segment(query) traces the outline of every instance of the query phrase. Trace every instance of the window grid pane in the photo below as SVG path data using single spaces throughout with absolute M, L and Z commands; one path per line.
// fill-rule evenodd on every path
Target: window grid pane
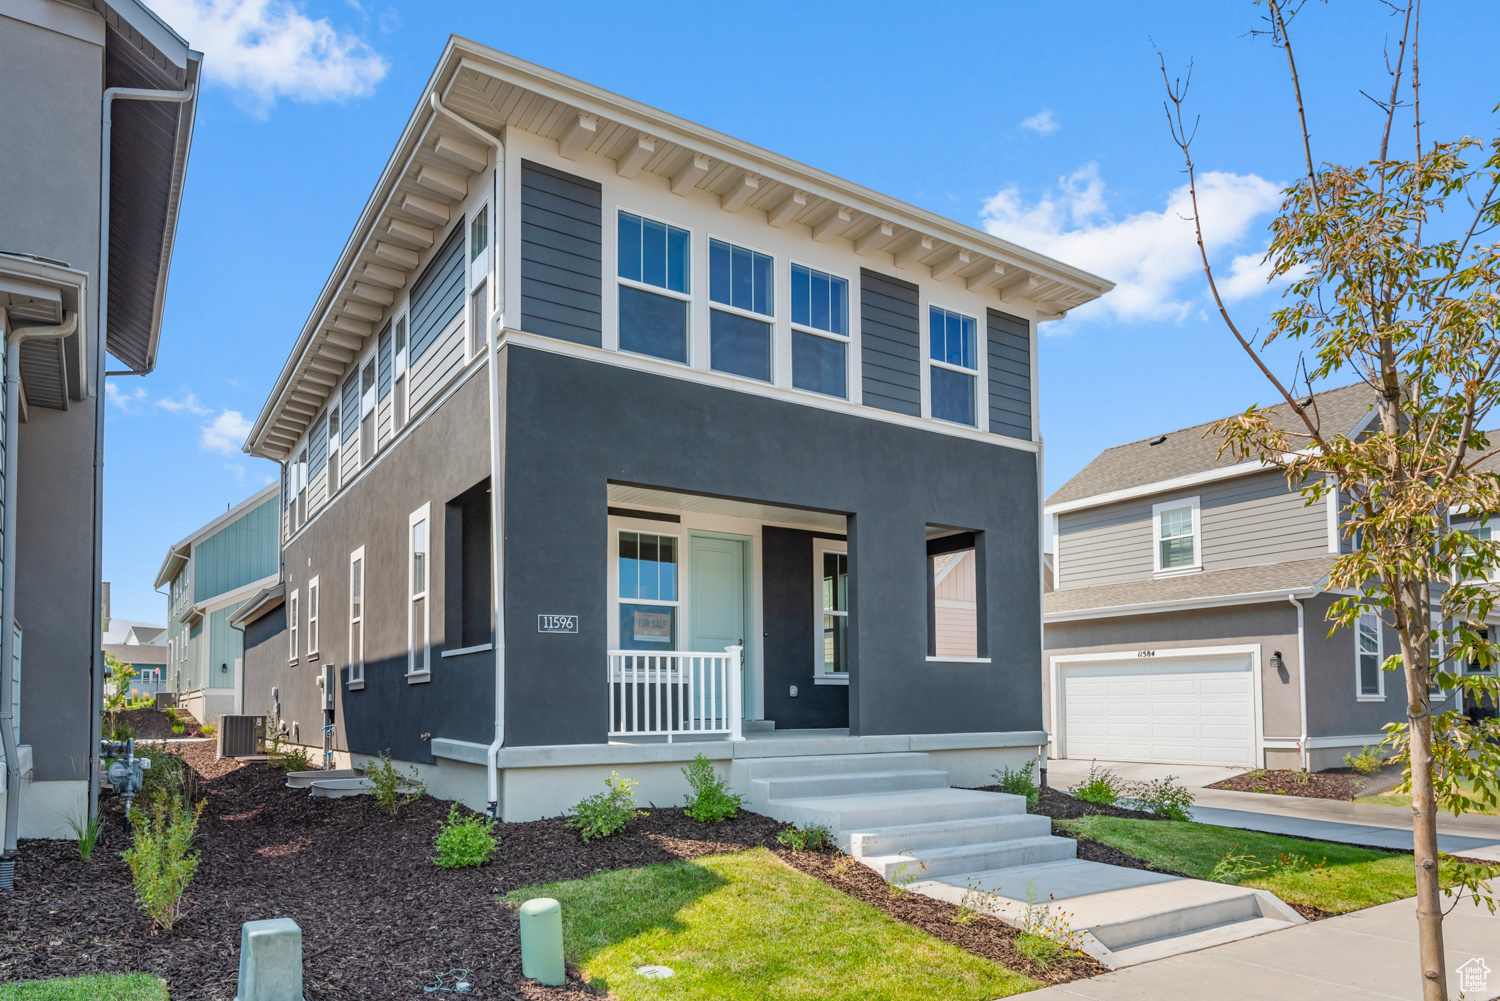
M 793 265 L 791 269 L 792 323 L 845 336 L 848 332 L 847 315 L 848 284 L 846 280 L 802 265 Z
M 967 369 L 977 371 L 977 324 L 973 318 L 934 306 L 930 308 L 930 357 L 935 360 Z
M 689 291 L 689 234 L 687 230 L 625 212 L 620 212 L 618 219 L 618 272 L 621 277 L 685 294 Z
M 773 257 L 714 239 L 710 243 L 710 297 L 712 301 L 768 316 L 773 315 L 773 298 L 772 287 Z

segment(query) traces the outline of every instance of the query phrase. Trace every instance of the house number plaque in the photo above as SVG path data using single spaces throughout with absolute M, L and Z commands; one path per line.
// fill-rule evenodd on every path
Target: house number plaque
M 538 633 L 573 634 L 578 633 L 578 616 L 570 614 L 538 614 Z

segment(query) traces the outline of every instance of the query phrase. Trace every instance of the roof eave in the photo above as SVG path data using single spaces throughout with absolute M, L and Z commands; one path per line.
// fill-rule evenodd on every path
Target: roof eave
M 1055 612 L 1044 612 L 1043 623 L 1064 622 L 1103 618 L 1162 613 L 1247 604 L 1258 604 L 1284 600 L 1290 597 L 1310 597 L 1322 591 L 1321 582 L 1310 585 L 1233 594 L 1206 596 L 1200 598 L 1178 599 L 1113 606 L 1105 606 Z

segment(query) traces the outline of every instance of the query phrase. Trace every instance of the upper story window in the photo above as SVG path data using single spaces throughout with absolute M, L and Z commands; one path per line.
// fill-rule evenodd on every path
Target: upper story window
M 1358 618 L 1356 630 L 1356 658 L 1358 699 L 1384 699 L 1382 661 L 1382 640 L 1379 616 L 1366 614 Z
M 624 350 L 683 363 L 687 362 L 689 297 L 690 289 L 690 231 L 620 210 L 618 221 L 619 347 Z
M 847 399 L 848 307 L 848 280 L 803 265 L 793 264 L 791 268 L 792 380 L 795 388 Z
M 488 205 L 481 207 L 471 221 L 470 234 L 470 262 L 477 260 L 489 245 Z
M 933 305 L 929 315 L 931 414 L 933 418 L 971 426 L 976 426 L 976 394 L 978 377 L 977 324 L 975 319 Z
M 1200 522 L 1198 497 L 1155 504 L 1153 508 L 1154 544 L 1154 570 L 1158 573 L 1182 572 L 1201 568 Z
M 716 306 L 710 310 L 710 366 L 714 370 L 768 382 L 772 379 L 772 355 L 773 277 L 774 260 L 771 256 L 711 238 L 709 244 L 710 299 Z

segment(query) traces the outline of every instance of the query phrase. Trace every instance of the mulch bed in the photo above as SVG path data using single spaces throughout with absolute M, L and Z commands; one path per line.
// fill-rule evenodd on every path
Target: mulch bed
M 178 710 L 179 719 L 184 727 L 184 733 L 172 733 L 172 721 L 167 715 L 152 708 L 142 708 L 121 711 L 115 714 L 115 720 L 133 729 L 137 740 L 160 740 L 178 738 L 202 737 L 200 726 L 186 710 Z M 105 713 L 103 728 L 106 738 L 110 730 L 109 714 Z
M 1353 801 L 1366 783 L 1366 777 L 1356 773 L 1351 769 L 1340 769 L 1311 773 L 1288 769 L 1268 769 L 1240 774 L 1213 784 L 1207 788 L 1347 801 Z

